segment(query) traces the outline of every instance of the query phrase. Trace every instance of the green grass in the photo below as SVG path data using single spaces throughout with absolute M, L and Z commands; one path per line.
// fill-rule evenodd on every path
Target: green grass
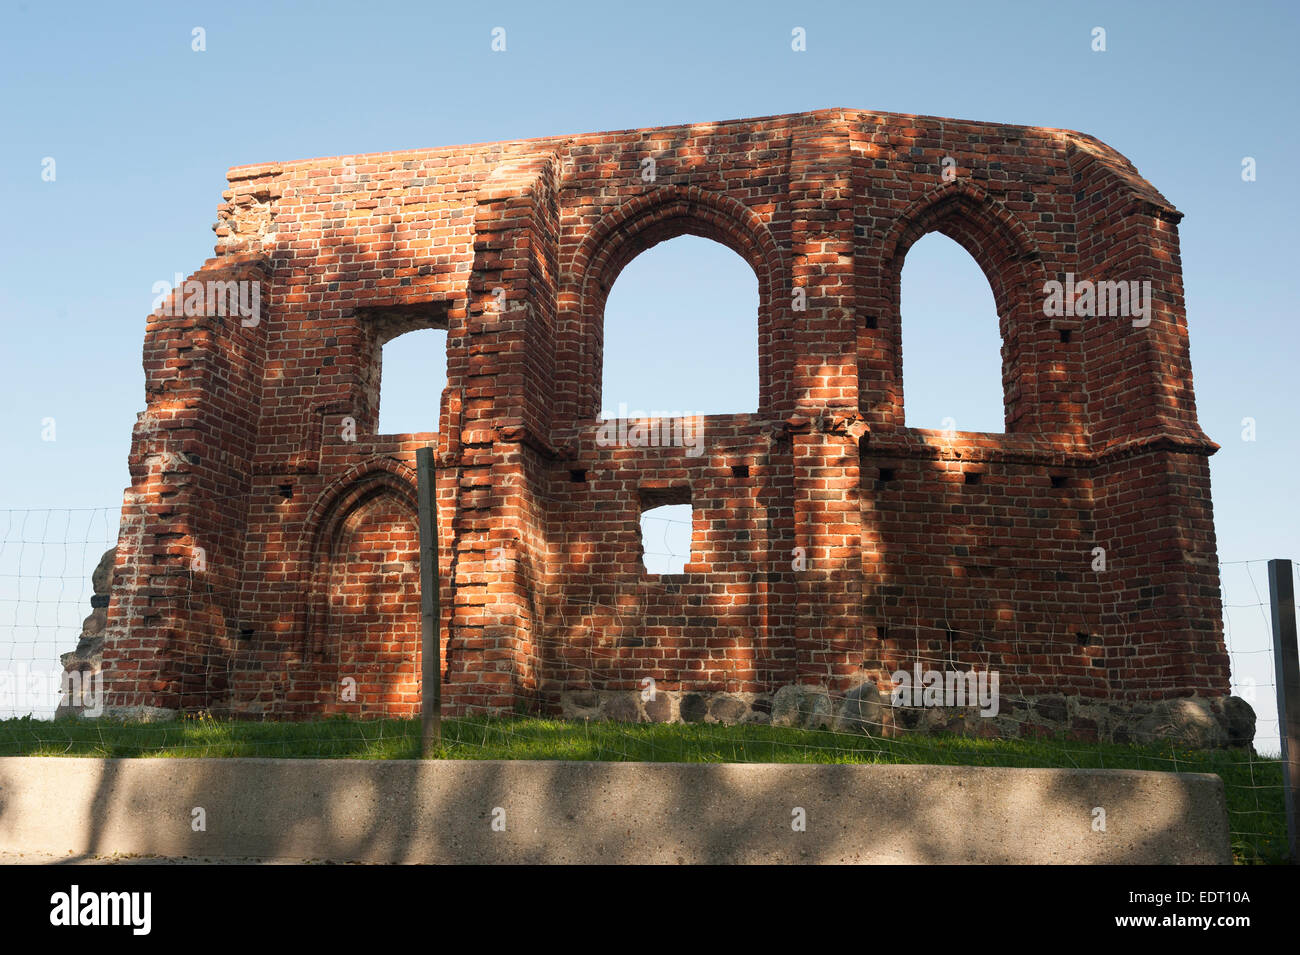
M 1015 740 L 977 739 L 956 735 L 917 736 L 887 740 L 758 725 L 577 723 L 523 717 L 499 718 L 444 719 L 441 758 L 688 762 L 901 763 L 1064 768 L 1098 768 L 1215 773 L 1224 780 L 1235 859 L 1240 863 L 1284 863 L 1287 846 L 1279 761 L 1240 751 L 1194 751 L 1167 745 L 1142 747 L 1058 739 Z M 236 757 L 406 759 L 418 757 L 419 721 L 413 720 L 282 722 L 221 721 L 207 718 L 145 724 L 98 720 L 43 721 L 24 719 L 0 720 L 0 756 L 186 757 Z

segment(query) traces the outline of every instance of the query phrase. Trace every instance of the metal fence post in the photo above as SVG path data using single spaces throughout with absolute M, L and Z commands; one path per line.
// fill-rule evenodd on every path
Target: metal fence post
M 1283 559 L 1273 559 L 1268 562 L 1268 568 L 1281 746 L 1284 798 L 1291 863 L 1300 863 L 1300 854 L 1297 850 L 1296 794 L 1300 787 L 1300 651 L 1298 647 L 1294 581 L 1291 561 Z
M 432 448 L 419 448 L 416 454 L 419 533 L 422 631 L 421 755 L 426 756 L 441 745 L 441 670 L 440 647 L 440 571 L 436 498 L 436 482 L 437 474 Z

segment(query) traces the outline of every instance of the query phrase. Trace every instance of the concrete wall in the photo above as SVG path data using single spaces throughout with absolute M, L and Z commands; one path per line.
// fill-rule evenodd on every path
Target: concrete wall
M 593 763 L 546 761 L 391 761 L 234 759 L 109 759 L 0 757 L 0 851 L 306 859 L 420 863 L 1231 863 L 1223 783 L 1214 775 L 1104 770 L 1010 769 L 949 766 Z M 1105 809 L 1105 832 L 1093 830 L 1095 808 Z M 195 808 L 204 809 L 206 830 L 194 831 Z M 794 831 L 795 809 L 803 809 L 806 829 Z

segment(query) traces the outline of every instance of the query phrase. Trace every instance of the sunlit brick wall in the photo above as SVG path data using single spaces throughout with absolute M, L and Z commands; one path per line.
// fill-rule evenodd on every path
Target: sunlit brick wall
M 238 277 L 263 283 L 256 322 L 214 313 L 150 317 L 145 344 L 147 407 L 135 432 L 104 661 L 110 707 L 217 708 L 242 715 L 409 715 L 417 710 L 419 621 L 414 456 L 421 445 L 437 447 L 444 697 L 449 712 L 561 711 L 566 695 L 638 690 L 648 677 L 665 690 L 762 695 L 794 682 L 842 692 L 867 679 L 888 690 L 891 672 L 920 657 L 1002 671 L 1004 690 L 1121 700 L 1227 692 L 1207 460 L 1215 448 L 1195 422 L 1174 208 L 1116 152 L 1078 133 L 843 109 L 761 119 L 238 167 L 219 210 L 217 256 L 192 278 Z M 621 268 L 649 246 L 685 233 L 711 238 L 738 252 L 759 278 L 758 341 L 760 399 L 752 414 L 704 416 L 667 446 L 639 442 L 600 420 L 604 301 Z M 981 265 L 993 290 L 1002 342 L 1006 433 L 937 432 L 904 427 L 899 279 L 908 248 L 930 230 L 954 237 Z M 382 343 L 423 327 L 447 329 L 447 390 L 429 397 L 429 424 L 420 435 L 376 435 Z M 1047 286 L 1069 280 L 1151 282 L 1150 319 L 1051 314 Z M 639 513 L 663 502 L 692 504 L 691 554 L 682 575 L 646 574 Z

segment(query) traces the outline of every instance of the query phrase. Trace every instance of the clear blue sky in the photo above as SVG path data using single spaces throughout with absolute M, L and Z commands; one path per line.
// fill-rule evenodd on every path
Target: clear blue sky
M 1224 448 L 1212 461 L 1220 558 L 1297 557 L 1297 330 L 1294 305 L 1297 125 L 1297 7 L 1286 3 L 849 3 L 459 4 L 374 2 L 129 4 L 8 2 L 0 16 L 0 363 L 0 437 L 7 466 L 0 468 L 0 508 L 117 506 L 128 480 L 125 463 L 134 415 L 144 407 L 141 343 L 154 283 L 192 270 L 213 252 L 215 211 L 229 166 L 245 163 L 716 120 L 842 106 L 1083 130 L 1119 149 L 1185 214 L 1181 235 L 1195 383 L 1202 426 Z M 904 297 L 909 423 L 933 426 L 950 414 L 962 429 L 978 430 L 998 373 L 991 299 L 965 254 L 933 236 L 908 260 Z M 737 305 L 752 279 L 729 251 L 679 239 L 633 263 L 610 295 L 610 352 L 635 353 L 637 323 L 667 316 L 697 330 L 712 322 L 731 343 L 753 316 Z M 733 374 L 709 374 L 699 398 L 687 388 L 719 357 L 716 348 L 615 366 L 630 403 L 717 411 L 751 386 L 743 354 Z M 400 386 L 402 360 L 394 357 L 386 370 L 385 402 L 421 401 Z M 807 52 L 791 51 L 791 29 L 806 29 Z M 1256 158 L 1258 181 L 1242 182 L 1241 161 Z M 1107 30 L 1107 52 L 1092 52 L 1091 30 Z M 491 51 L 491 30 L 505 27 L 507 51 Z M 1257 441 L 1241 441 L 1242 418 L 1256 419 Z M 56 441 L 42 441 L 44 418 L 56 419 Z M 941 388 L 954 375 L 967 383 L 951 398 Z M 205 30 L 206 51 L 191 50 L 193 28 Z M 55 159 L 55 181 L 41 179 L 46 156 Z

